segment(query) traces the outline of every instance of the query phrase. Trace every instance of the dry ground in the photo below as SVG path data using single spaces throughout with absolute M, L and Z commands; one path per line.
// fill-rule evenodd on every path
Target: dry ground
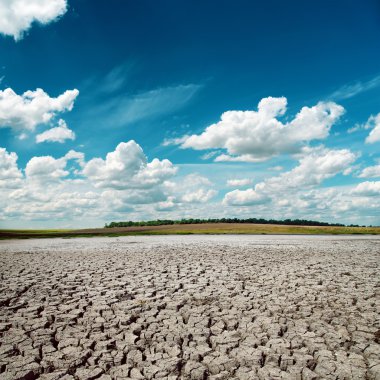
M 0 379 L 103 379 L 266 379 L 380 379 L 380 334 L 379 273 L 380 239 L 376 237 L 288 236 L 152 236 L 136 237 L 80 239 L 53 239 L 0 242 L 0 275 L 1 281 L 0 304 Z

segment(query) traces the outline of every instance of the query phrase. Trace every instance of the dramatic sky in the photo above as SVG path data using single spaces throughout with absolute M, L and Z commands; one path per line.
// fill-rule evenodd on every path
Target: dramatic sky
M 0 0 L 0 227 L 23 228 L 102 226 L 109 221 L 201 217 L 228 217 L 301 218 L 331 222 L 380 225 L 380 4 L 378 0 L 295 1 L 209 0 Z

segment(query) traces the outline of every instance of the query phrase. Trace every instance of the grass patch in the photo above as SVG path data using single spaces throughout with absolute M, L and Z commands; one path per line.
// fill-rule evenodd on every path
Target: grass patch
M 65 238 L 90 237 L 107 237 L 130 236 L 163 235 L 183 235 L 204 234 L 208 235 L 231 234 L 254 234 L 267 235 L 274 234 L 315 235 L 380 235 L 380 227 L 352 227 L 330 226 L 307 226 L 285 225 L 256 224 L 206 223 L 204 224 L 167 225 L 159 226 L 124 227 L 72 230 L 53 229 L 41 230 L 0 230 L 0 239 L 18 239 L 41 238 L 50 238 L 54 237 Z

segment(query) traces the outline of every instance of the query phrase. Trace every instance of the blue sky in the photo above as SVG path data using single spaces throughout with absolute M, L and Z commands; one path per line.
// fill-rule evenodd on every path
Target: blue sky
M 380 106 L 380 6 L 378 1 L 321 1 L 313 3 L 302 1 L 169 1 L 27 0 L 35 3 L 34 11 L 22 5 L 26 0 L 0 0 L 0 194 L 0 227 L 63 227 L 100 226 L 112 220 L 226 216 L 251 217 L 301 218 L 364 224 L 380 224 Z

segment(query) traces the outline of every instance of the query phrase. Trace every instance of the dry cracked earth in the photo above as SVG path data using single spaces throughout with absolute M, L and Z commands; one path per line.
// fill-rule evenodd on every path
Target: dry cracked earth
M 163 237 L 141 237 L 4 241 L 0 243 L 1 290 L 0 295 L 0 379 L 76 379 L 81 380 L 102 379 L 242 379 L 380 379 L 380 334 L 379 273 L 380 239 L 375 237 L 229 236 L 167 236 Z

